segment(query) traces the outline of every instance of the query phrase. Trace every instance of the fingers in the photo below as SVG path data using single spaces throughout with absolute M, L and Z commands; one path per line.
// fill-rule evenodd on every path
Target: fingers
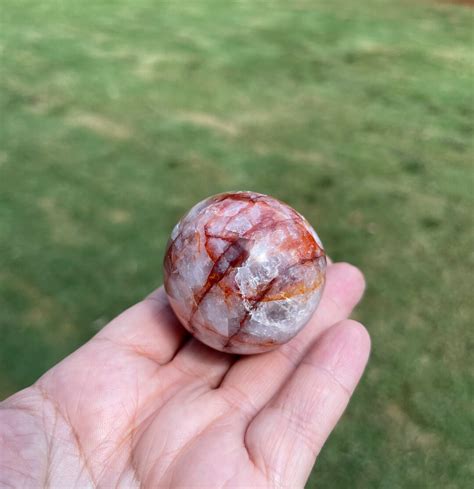
M 291 345 L 281 347 L 280 353 L 275 354 L 272 358 L 284 355 L 285 365 L 282 371 L 287 371 L 304 353 L 319 332 L 324 328 L 348 316 L 360 298 L 364 287 L 363 277 L 358 270 L 347 264 L 330 265 L 328 272 L 328 281 L 324 298 L 320 309 L 313 321 L 315 325 L 312 329 L 309 324 L 306 332 L 301 334 L 299 339 L 294 341 Z M 227 354 L 214 351 L 195 340 L 191 340 L 178 353 L 172 364 L 185 371 L 194 373 L 200 372 L 211 388 L 219 385 L 222 379 L 237 358 Z M 243 383 L 246 391 L 253 388 L 260 391 L 260 384 L 261 376 L 255 377 L 254 365 L 261 363 L 261 356 L 247 357 L 239 361 L 240 367 L 236 367 L 231 377 L 235 377 L 238 390 Z M 266 401 L 277 390 L 283 380 L 274 369 L 265 370 L 272 379 L 268 395 L 262 398 Z M 233 387 L 232 378 L 226 379 L 225 387 L 230 392 L 223 392 L 233 401 L 232 397 L 237 394 L 237 398 L 240 399 L 241 389 L 238 393 Z M 242 371 L 248 375 L 249 380 L 241 379 Z M 275 362 L 282 361 L 278 357 Z M 248 408 L 248 403 L 244 401 Z
M 242 358 L 229 370 L 216 394 L 220 395 L 239 408 L 239 412 L 243 413 L 249 418 L 256 414 L 273 396 L 293 371 L 320 333 L 333 324 L 348 317 L 362 296 L 365 284 L 361 272 L 353 266 L 343 263 L 330 265 L 327 270 L 327 282 L 321 303 L 315 314 L 309 323 L 297 336 L 288 343 L 271 352 L 265 354 Z
M 354 321 L 346 320 L 328 330 L 304 358 L 289 381 L 249 425 L 245 440 L 250 457 L 261 471 L 266 474 L 274 485 L 280 487 L 303 487 L 314 464 L 317 455 L 342 414 L 361 376 L 367 361 L 370 349 L 370 338 L 364 327 Z
M 162 365 L 170 361 L 174 356 L 184 340 L 188 335 L 175 316 L 170 307 L 163 288 L 160 287 L 147 298 L 126 310 L 100 331 L 94 339 L 99 340 L 108 340 L 125 349 L 134 351 L 138 354 L 146 357 Z

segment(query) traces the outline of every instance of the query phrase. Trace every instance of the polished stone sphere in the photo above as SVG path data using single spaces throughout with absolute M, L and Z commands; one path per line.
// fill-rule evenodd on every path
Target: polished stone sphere
M 252 192 L 231 192 L 210 197 L 195 205 L 175 226 L 168 244 L 164 260 L 165 289 L 172 308 L 184 327 L 202 342 L 220 351 L 243 354 L 259 353 L 270 350 L 288 341 L 302 329 L 318 306 L 325 282 L 326 258 L 322 244 L 314 230 L 304 217 L 287 205 L 269 196 Z

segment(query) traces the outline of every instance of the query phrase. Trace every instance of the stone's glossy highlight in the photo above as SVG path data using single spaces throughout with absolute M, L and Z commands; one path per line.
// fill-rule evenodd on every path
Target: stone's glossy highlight
M 244 354 L 264 352 L 288 341 L 300 331 L 310 318 L 319 303 L 325 280 L 326 258 L 321 242 L 316 233 L 303 216 L 287 205 L 269 196 L 251 192 L 234 192 L 213 196 L 195 205 L 174 228 L 166 252 L 164 262 L 166 291 L 172 308 L 184 326 L 203 343 L 221 351 Z

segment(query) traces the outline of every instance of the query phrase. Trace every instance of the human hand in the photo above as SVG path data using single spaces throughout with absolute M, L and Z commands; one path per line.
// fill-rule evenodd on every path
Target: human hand
M 87 343 L 45 374 L 32 386 L 5 400 L 0 407 L 0 487 L 56 487 L 61 489 L 79 487 L 182 487 L 216 488 L 221 487 L 303 487 L 319 452 L 344 410 L 366 364 L 370 347 L 369 337 L 363 326 L 347 318 L 362 296 L 364 281 L 359 271 L 346 263 L 328 266 L 326 286 L 320 306 L 308 325 L 290 342 L 269 353 L 240 358 L 212 350 L 187 335 L 172 313 L 161 288 L 116 318 Z

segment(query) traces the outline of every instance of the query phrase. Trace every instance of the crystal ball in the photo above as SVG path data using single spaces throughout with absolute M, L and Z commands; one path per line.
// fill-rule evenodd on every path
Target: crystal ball
M 195 337 L 207 345 L 220 351 L 242 354 L 250 354 L 268 351 L 290 340 L 304 327 L 318 306 L 325 282 L 326 256 L 320 239 L 306 219 L 291 207 L 268 195 L 245 191 L 224 193 L 207 198 L 192 207 L 173 229 L 164 257 L 164 285 L 171 307 L 185 328 Z

